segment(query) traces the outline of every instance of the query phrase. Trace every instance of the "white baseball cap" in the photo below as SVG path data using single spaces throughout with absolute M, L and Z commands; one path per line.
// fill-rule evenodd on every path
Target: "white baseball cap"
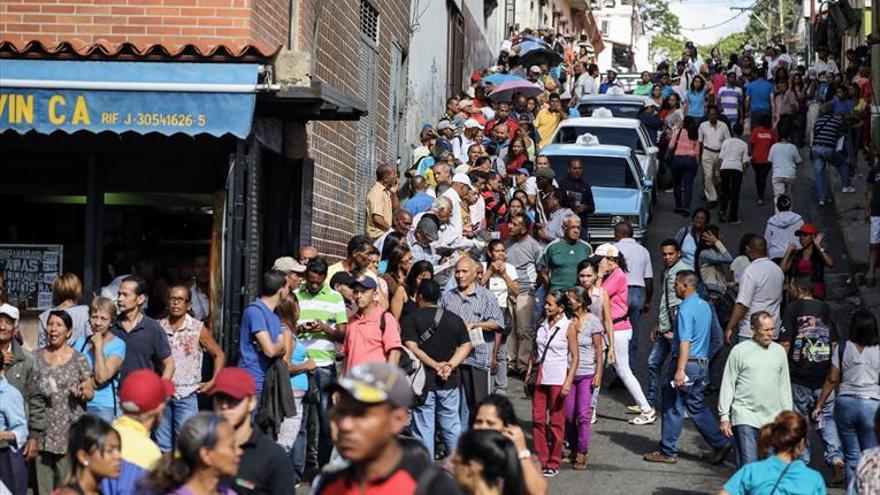
M 620 253 L 619 249 L 614 245 L 609 243 L 605 243 L 597 247 L 597 248 L 594 254 L 595 256 L 608 257 L 619 257 Z
M 456 173 L 452 179 L 452 183 L 459 183 L 467 185 L 468 187 L 472 187 L 472 183 L 468 175 L 461 173 Z
M 477 120 L 471 118 L 466 120 L 464 125 L 466 129 L 468 129 L 477 128 L 481 130 L 484 129 L 484 126 L 480 124 Z
M 20 313 L 18 308 L 7 303 L 3 303 L 5 304 L 0 305 L 0 315 L 5 315 L 13 319 L 14 324 L 17 325 L 20 317 Z

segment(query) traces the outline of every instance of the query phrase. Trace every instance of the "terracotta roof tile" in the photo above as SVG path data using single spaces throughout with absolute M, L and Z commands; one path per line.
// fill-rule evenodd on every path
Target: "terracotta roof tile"
M 260 43 L 239 46 L 232 44 L 183 43 L 179 44 L 137 44 L 130 42 L 115 43 L 100 39 L 94 42 L 88 42 L 76 38 L 60 41 L 53 39 L 18 39 L 0 38 L 0 58 L 71 59 L 105 60 L 180 61 L 217 62 L 253 62 L 270 63 L 280 50 L 280 46 L 272 48 Z

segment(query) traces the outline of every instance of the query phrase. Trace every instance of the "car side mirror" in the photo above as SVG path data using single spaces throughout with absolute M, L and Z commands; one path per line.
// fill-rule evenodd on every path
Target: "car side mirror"
M 643 184 L 646 189 L 652 189 L 653 187 L 653 181 L 649 179 L 647 179 L 643 181 Z
M 659 152 L 659 148 L 655 146 L 651 146 L 647 148 L 647 153 L 650 154 L 658 154 Z

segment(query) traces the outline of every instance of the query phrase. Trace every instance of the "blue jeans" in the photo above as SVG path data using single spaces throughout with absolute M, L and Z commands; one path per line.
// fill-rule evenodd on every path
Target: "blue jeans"
M 826 402 L 820 420 L 816 426 L 816 430 L 824 444 L 824 460 L 829 465 L 838 460 L 843 460 L 842 452 L 836 424 L 834 420 L 834 410 L 835 400 L 833 392 Z M 792 391 L 794 410 L 809 419 L 821 393 L 821 387 L 816 389 L 793 383 L 791 387 Z M 809 439 L 800 457 L 803 462 L 809 463 L 811 458 Z
M 536 330 L 538 327 L 538 321 L 543 313 L 547 294 L 549 292 L 547 284 L 538 287 L 535 291 L 535 304 L 532 317 L 532 336 L 534 340 Z
M 827 180 L 825 174 L 825 168 L 827 163 L 833 163 L 833 157 L 834 149 L 830 147 L 820 146 L 813 146 L 812 151 L 813 159 L 814 181 L 818 201 L 826 201 L 829 194 Z
M 859 398 L 852 396 L 837 396 L 836 401 L 834 415 L 843 450 L 846 465 L 847 481 L 851 480 L 863 451 L 869 448 L 878 447 L 878 442 L 874 430 L 874 417 L 880 405 L 880 401 Z
M 87 409 L 87 413 L 94 415 L 108 422 L 108 423 L 112 423 L 118 417 L 114 412 L 114 407 L 98 407 L 88 406 Z
M 704 404 L 704 395 L 708 378 L 708 363 L 687 362 L 685 369 L 685 373 L 693 384 L 675 389 L 670 384 L 674 377 L 677 363 L 674 358 L 668 367 L 663 386 L 662 414 L 660 451 L 663 455 L 674 458 L 678 456 L 677 442 L 683 427 L 685 410 L 697 429 L 706 442 L 713 448 L 717 450 L 727 446 L 730 441 L 721 434 L 717 419 Z
M 454 452 L 462 429 L 459 413 L 461 395 L 458 388 L 449 390 L 436 390 L 428 392 L 424 404 L 413 408 L 412 413 L 412 428 L 414 435 L 422 441 L 432 458 L 434 454 L 435 424 L 439 425 L 440 433 L 446 448 L 446 452 Z
M 309 413 L 310 407 L 305 404 L 301 404 L 301 409 L 299 412 L 302 416 L 299 432 L 292 449 L 290 455 L 294 471 L 294 482 L 297 483 L 304 479 L 306 463 L 307 445 L 307 436 L 309 417 Z
M 335 365 L 331 365 L 324 367 L 316 367 L 312 372 L 316 379 L 320 400 L 317 407 L 318 419 L 318 464 L 320 468 L 328 463 L 333 449 L 333 444 L 331 436 L 329 417 L 330 403 L 331 395 L 324 392 L 325 387 L 337 381 L 337 374 Z
M 692 199 L 693 183 L 699 167 L 696 159 L 692 156 L 684 156 L 680 155 L 673 157 L 670 167 L 673 179 L 674 195 L 675 208 L 681 209 L 690 210 Z
M 502 340 L 496 351 L 497 366 L 495 376 L 493 382 L 493 388 L 492 392 L 502 395 L 506 395 L 507 391 L 508 382 L 507 337 L 502 337 Z
M 660 382 L 664 363 L 671 352 L 671 340 L 667 339 L 660 333 L 654 343 L 648 361 L 648 371 L 647 382 L 646 399 L 652 407 L 657 408 L 658 404 L 658 392 L 660 389 Z
M 644 308 L 646 296 L 645 288 L 640 286 L 628 286 L 628 318 L 632 326 L 632 336 L 629 345 L 628 351 L 630 368 L 634 371 L 638 346 L 638 338 L 640 331 L 640 321 L 642 309 Z
M 185 397 L 178 399 L 174 398 L 169 401 L 166 406 L 160 422 L 154 434 L 156 442 L 162 452 L 170 452 L 174 448 L 177 434 L 185 421 L 198 413 L 198 405 L 197 396 L 194 391 L 193 393 Z
M 748 425 L 737 425 L 733 427 L 733 439 L 735 447 L 735 451 L 737 467 L 740 468 L 749 463 L 759 460 L 758 441 L 759 429 Z

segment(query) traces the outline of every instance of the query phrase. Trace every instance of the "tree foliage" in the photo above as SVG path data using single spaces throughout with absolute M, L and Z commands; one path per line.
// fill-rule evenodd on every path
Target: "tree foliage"
M 741 53 L 743 47 L 746 43 L 746 36 L 744 32 L 740 32 L 731 34 L 719 40 L 712 44 L 700 46 L 697 48 L 702 57 L 708 57 L 713 47 L 718 47 L 722 55 L 725 59 L 731 53 Z
M 680 30 L 681 26 L 679 17 L 669 9 L 669 4 L 667 0 L 638 0 L 637 6 L 640 20 L 643 26 L 645 33 L 649 35 L 674 38 L 680 35 Z
M 800 1 L 790 0 L 758 0 L 751 12 L 750 19 L 745 31 L 745 41 L 760 46 L 772 43 L 777 44 L 784 43 L 788 44 L 794 36 L 798 18 L 800 14 L 801 5 Z M 782 23 L 780 26 L 780 5 L 782 10 Z

